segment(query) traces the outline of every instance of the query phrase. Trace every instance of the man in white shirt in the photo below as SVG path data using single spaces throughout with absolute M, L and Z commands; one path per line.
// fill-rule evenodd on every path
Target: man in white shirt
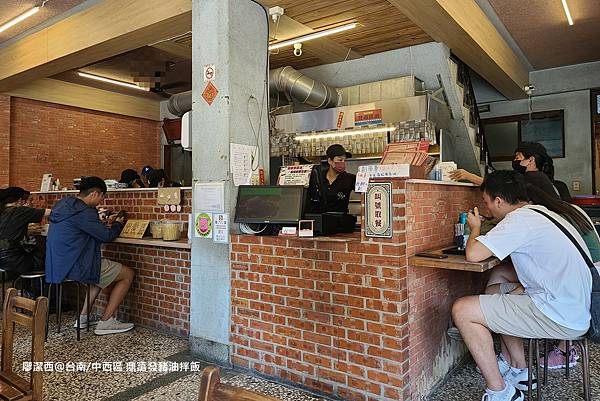
M 579 242 L 583 249 L 587 251 L 584 241 L 576 230 L 560 216 L 541 206 L 528 205 L 523 177 L 512 171 L 497 171 L 487 176 L 481 186 L 484 202 L 498 224 L 484 236 L 480 235 L 481 222 L 477 208 L 467 217 L 471 232 L 466 249 L 466 258 L 470 261 L 481 261 L 492 256 L 502 259 L 511 256 L 521 287 L 508 294 L 479 295 L 461 298 L 455 302 L 452 312 L 453 319 L 486 381 L 486 392 L 483 398 L 491 401 L 520 401 L 524 399 L 523 391 L 527 385 L 527 371 L 522 338 L 542 338 L 565 339 L 584 335 L 589 328 L 590 314 L 591 274 L 579 251 L 554 223 L 533 209 L 542 210 L 564 225 Z M 491 332 L 500 333 L 509 353 L 505 357 L 511 368 L 501 375 L 497 362 Z

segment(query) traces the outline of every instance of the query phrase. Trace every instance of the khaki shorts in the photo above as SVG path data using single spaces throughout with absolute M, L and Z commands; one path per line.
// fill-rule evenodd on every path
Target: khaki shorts
M 108 259 L 102 258 L 101 263 L 100 280 L 97 286 L 103 289 L 107 287 L 112 284 L 120 272 L 122 267 L 122 264 L 112 261 Z
M 564 327 L 555 322 L 542 313 L 535 305 L 529 295 L 494 294 L 492 295 L 479 295 L 480 306 L 488 327 L 493 332 L 523 338 L 572 339 L 584 335 L 587 331 L 575 330 Z

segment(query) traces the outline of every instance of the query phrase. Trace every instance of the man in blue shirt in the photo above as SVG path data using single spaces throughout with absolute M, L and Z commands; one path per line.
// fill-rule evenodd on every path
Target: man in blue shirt
M 61 283 L 67 279 L 90 284 L 90 299 L 84 302 L 80 318 L 82 328 L 97 323 L 95 331 L 97 335 L 115 334 L 131 330 L 134 324 L 119 322 L 114 316 L 130 287 L 134 276 L 133 270 L 116 262 L 101 258 L 101 244 L 112 241 L 120 234 L 124 224 L 124 217 L 116 218 L 109 228 L 100 221 L 96 207 L 103 202 L 107 189 L 103 180 L 97 177 L 82 178 L 79 196 L 62 199 L 56 203 L 49 217 L 50 223 L 46 248 L 46 278 L 49 283 Z M 90 309 L 101 290 L 113 286 L 106 307 L 98 323 L 87 316 L 87 303 L 90 302 Z

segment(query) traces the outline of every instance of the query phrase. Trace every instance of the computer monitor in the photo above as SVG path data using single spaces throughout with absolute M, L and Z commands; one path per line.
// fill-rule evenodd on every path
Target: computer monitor
M 304 206 L 305 194 L 305 188 L 302 186 L 247 186 L 243 185 L 239 187 L 234 223 L 297 224 L 302 218 Z

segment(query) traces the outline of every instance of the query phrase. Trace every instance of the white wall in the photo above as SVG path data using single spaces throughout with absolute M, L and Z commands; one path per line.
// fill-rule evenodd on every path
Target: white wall
M 568 185 L 572 195 L 579 194 L 592 194 L 592 177 L 591 126 L 590 103 L 590 90 L 583 90 L 549 95 L 533 97 L 533 112 L 556 110 L 564 110 L 565 150 L 565 158 L 554 159 L 556 179 L 563 181 Z M 490 113 L 481 113 L 481 118 L 488 118 L 528 113 L 528 100 L 507 101 L 490 103 Z M 502 163 L 495 162 L 494 167 L 504 169 L 511 169 L 510 162 Z M 580 191 L 574 191 L 571 186 L 573 181 L 581 181 Z

